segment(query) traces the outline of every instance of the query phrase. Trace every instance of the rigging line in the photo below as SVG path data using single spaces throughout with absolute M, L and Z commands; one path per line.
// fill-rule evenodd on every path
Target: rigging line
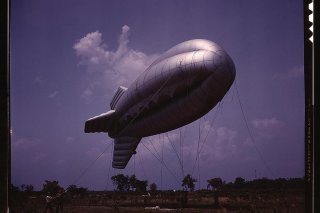
M 197 151 L 197 156 L 198 162 L 197 160 L 198 166 L 198 176 L 199 182 L 198 180 L 199 191 L 200 189 L 200 169 L 199 165 L 200 159 L 199 146 L 201 138 L 201 119 L 199 119 L 198 126 L 198 136 Z
M 110 143 L 106 148 L 93 162 L 85 169 L 84 170 L 79 176 L 72 184 L 73 185 L 75 185 L 80 179 L 90 168 L 91 167 L 92 167 L 97 160 L 106 152 L 111 145 Z
M 204 130 L 204 128 L 202 128 L 200 134 L 201 136 Z M 205 116 L 202 117 L 204 121 L 203 123 L 207 122 L 205 120 Z M 199 122 L 201 122 L 201 118 L 199 118 Z
M 267 164 L 262 154 L 258 148 L 256 144 L 256 142 L 250 129 L 248 123 L 247 119 L 244 112 L 242 104 L 239 93 L 237 85 L 237 81 L 235 81 L 235 89 L 236 87 L 237 96 L 240 107 L 245 124 L 250 138 L 254 146 L 253 146 L 254 148 L 257 152 L 261 160 L 265 166 L 271 174 L 271 175 L 275 176 L 275 174 L 270 168 Z
M 232 91 L 231 102 L 232 102 L 236 93 L 236 90 L 235 85 L 232 85 L 232 89 L 233 87 Z
M 133 172 L 135 176 L 135 158 L 136 154 L 134 154 L 133 158 L 134 156 L 134 172 Z
M 193 175 L 194 168 L 196 163 L 198 163 L 198 175 L 199 173 L 199 160 L 200 152 L 199 147 L 201 143 L 201 137 L 202 133 L 204 130 L 204 128 L 201 129 L 200 127 L 201 123 L 201 117 L 198 121 L 198 133 L 197 148 L 195 162 L 192 169 L 192 173 Z
M 164 141 L 164 137 L 162 134 L 162 139 L 161 154 L 161 160 L 163 163 L 163 155 Z M 163 165 L 161 163 L 161 190 L 163 190 L 162 179 L 162 169 Z M 159 138 L 160 140 L 160 136 L 159 134 Z
M 201 153 L 204 146 L 205 141 L 206 142 L 210 132 L 211 132 L 213 128 L 213 124 L 217 117 L 218 117 L 219 113 L 220 112 L 222 108 L 222 104 L 224 103 L 220 102 L 218 106 L 218 109 L 216 114 L 214 115 L 212 121 L 211 119 L 210 127 L 206 135 L 200 148 L 200 153 Z
M 149 179 L 145 171 L 144 167 L 142 163 L 142 161 L 143 163 L 142 158 L 140 154 L 138 155 L 139 159 L 140 167 L 141 167 L 145 177 L 146 177 L 147 181 Z
M 157 150 L 154 146 L 153 143 L 149 137 L 147 138 L 149 142 L 149 145 L 150 143 L 158 157 L 160 158 L 160 155 Z
M 175 146 L 174 145 L 174 144 L 170 139 L 168 135 L 168 133 L 166 133 L 166 136 L 171 145 L 171 146 L 177 157 L 179 161 L 181 167 L 181 160 L 179 156 L 178 152 Z
M 110 157 L 111 155 L 110 160 L 108 172 L 107 184 L 107 188 L 109 186 L 109 182 L 111 169 L 112 165 L 112 153 L 110 153 Z
M 178 159 L 179 163 L 182 173 L 182 175 L 184 175 L 183 172 L 183 168 L 181 160 L 177 151 L 173 143 L 168 136 L 168 133 L 166 133 L 166 137 L 167 137 L 171 145 L 171 146 L 175 153 Z
M 175 179 L 178 183 L 180 183 L 177 178 L 173 173 L 167 166 L 164 161 L 162 161 L 147 147 L 141 140 L 141 142 L 145 148 L 149 151 L 150 151 L 150 152 L 160 163 L 164 165 L 164 166 Z
M 157 153 L 158 157 L 160 157 L 160 155 L 158 151 L 154 145 L 154 143 L 152 141 L 151 144 L 156 153 Z
M 145 145 L 145 144 L 141 142 L 146 149 L 148 149 L 148 151 L 150 151 L 150 152 L 161 164 L 162 165 L 167 169 L 176 180 L 178 182 L 179 182 L 176 177 L 170 169 L 168 168 L 163 159 L 162 158 L 162 162 L 149 148 L 149 147 Z
M 201 145 L 200 150 L 199 152 L 201 153 L 205 143 L 206 142 L 210 132 L 212 131 L 213 127 L 213 123 L 219 114 L 219 113 L 221 110 L 222 103 L 223 99 L 220 103 L 219 101 L 218 109 L 214 115 L 210 123 L 210 127 Z M 193 174 L 198 158 L 196 158 L 193 165 L 191 175 Z
M 181 162 L 182 168 L 183 178 L 185 175 L 184 171 L 183 156 L 183 147 L 182 132 L 182 128 L 179 129 L 180 134 L 179 139 L 180 137 L 180 152 Z
M 201 132 L 200 135 L 203 135 L 204 133 L 203 132 L 205 131 L 205 125 L 207 121 L 206 121 L 206 115 L 205 115 L 199 119 L 199 123 L 201 118 L 203 119 L 203 128 L 201 128 Z M 201 141 L 200 142 L 201 143 Z M 202 133 L 203 133 L 203 134 Z
M 212 125 L 214 120 L 215 120 L 217 116 L 220 109 L 220 105 L 221 106 L 219 102 L 218 109 L 219 110 L 215 111 L 216 113 L 214 114 L 209 126 L 210 126 L 210 127 L 207 132 L 202 142 L 202 145 L 200 140 L 201 147 L 200 145 L 200 148 L 199 153 L 202 153 L 202 150 L 205 143 L 210 132 L 211 132 L 213 125 Z M 208 122 L 204 119 L 205 120 L 204 123 Z M 204 126 L 204 128 L 202 130 L 206 128 Z M 202 131 L 201 134 L 202 136 Z
M 181 158 L 182 149 L 181 151 L 181 149 L 182 145 L 181 147 L 181 128 L 179 128 L 179 153 Z
M 133 154 L 131 158 L 132 159 L 134 159 L 130 161 L 130 165 L 128 162 L 128 167 L 125 168 L 125 169 L 129 174 L 130 170 L 132 174 L 135 174 L 135 159 L 134 158 L 135 154 Z
M 162 132 L 161 134 L 158 134 L 158 140 L 155 140 L 159 148 L 163 145 L 162 144 L 160 141 L 160 136 L 164 137 L 163 136 Z M 157 148 L 154 146 L 153 147 L 155 151 L 156 152 L 158 157 L 162 159 L 161 154 L 160 156 L 160 151 L 158 152 L 159 149 L 155 149 Z M 152 145 L 154 144 L 152 142 L 150 138 L 149 141 L 150 143 L 151 141 Z
M 154 140 L 158 142 L 156 142 L 159 148 L 160 147 L 161 147 L 160 139 L 160 135 L 162 134 L 158 134 L 158 140 Z M 154 136 L 154 138 L 155 138 L 155 137 Z

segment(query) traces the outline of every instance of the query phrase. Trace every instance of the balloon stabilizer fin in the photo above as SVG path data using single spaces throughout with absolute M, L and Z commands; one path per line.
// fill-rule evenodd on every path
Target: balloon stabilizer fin
M 115 114 L 115 110 L 111 110 L 107 112 L 94 117 L 89 119 L 85 122 L 85 133 L 105 132 L 108 132 L 113 122 Z
M 136 149 L 141 139 L 142 138 L 128 137 L 119 137 L 114 140 L 114 145 L 113 160 L 112 164 L 113 168 L 122 169 L 124 169 L 128 163 L 128 162 L 133 154 L 136 154 Z

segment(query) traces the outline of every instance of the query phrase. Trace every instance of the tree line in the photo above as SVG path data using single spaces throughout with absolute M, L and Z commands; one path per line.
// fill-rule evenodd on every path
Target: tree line
M 238 177 L 232 182 L 227 183 L 220 178 L 221 177 L 218 177 L 207 180 L 207 190 L 237 189 L 255 189 L 278 188 L 303 188 L 305 183 L 305 178 L 280 178 L 274 179 L 262 178 L 251 180 L 246 180 L 242 177 Z M 116 189 L 116 191 L 125 192 L 147 192 L 148 185 L 150 192 L 156 192 L 158 189 L 156 183 L 152 183 L 149 185 L 147 180 L 140 180 L 134 175 L 129 176 L 123 174 L 119 174 L 111 177 L 112 182 Z M 26 194 L 30 195 L 34 194 L 39 193 L 47 194 L 49 192 L 55 195 L 59 190 L 64 188 L 60 186 L 58 181 L 54 180 L 53 181 L 45 180 L 41 191 L 36 192 L 31 184 L 29 185 L 22 184 L 21 186 L 17 186 L 11 185 L 11 195 Z M 182 190 L 187 191 L 194 191 L 197 179 L 193 178 L 189 173 L 183 179 L 181 183 Z M 69 185 L 66 189 L 67 193 L 71 195 L 78 195 L 82 196 L 89 192 L 88 188 L 81 187 L 74 185 Z

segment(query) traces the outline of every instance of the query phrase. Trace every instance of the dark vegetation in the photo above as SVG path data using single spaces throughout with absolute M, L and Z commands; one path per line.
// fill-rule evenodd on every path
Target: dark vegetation
M 273 179 L 264 178 L 247 181 L 241 177 L 237 177 L 233 182 L 227 183 L 220 178 L 213 178 L 207 181 L 208 185 L 206 189 L 199 190 L 195 191 L 195 183 L 197 180 L 190 175 L 186 175 L 182 181 L 181 185 L 183 190 L 176 191 L 172 190 L 158 190 L 157 184 L 153 183 L 148 187 L 148 180 L 138 180 L 135 175 L 130 176 L 119 174 L 112 177 L 110 177 L 116 189 L 113 191 L 91 191 L 86 188 L 73 185 L 68 186 L 65 190 L 64 203 L 64 212 L 149 212 L 158 211 L 165 209 L 170 209 L 174 212 L 207 212 L 304 212 L 304 178 L 293 178 L 287 179 L 283 178 Z M 62 187 L 60 186 L 58 181 L 54 181 L 45 180 L 41 191 L 35 191 L 32 185 L 11 186 L 10 199 L 10 212 L 42 212 L 45 205 L 45 196 L 50 192 L 54 197 Z

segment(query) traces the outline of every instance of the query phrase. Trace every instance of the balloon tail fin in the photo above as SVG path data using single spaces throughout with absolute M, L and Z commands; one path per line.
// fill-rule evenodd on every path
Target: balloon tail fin
M 113 122 L 115 115 L 115 110 L 111 110 L 107 112 L 94 117 L 89 119 L 85 122 L 85 127 L 84 132 L 87 133 L 104 132 L 108 132 L 113 123 Z
M 136 154 L 136 149 L 141 139 L 142 138 L 126 137 L 119 137 L 121 138 L 116 138 L 114 141 L 114 147 L 113 158 L 112 167 L 115 168 L 120 169 L 124 169 L 128 163 L 130 159 L 133 154 Z

